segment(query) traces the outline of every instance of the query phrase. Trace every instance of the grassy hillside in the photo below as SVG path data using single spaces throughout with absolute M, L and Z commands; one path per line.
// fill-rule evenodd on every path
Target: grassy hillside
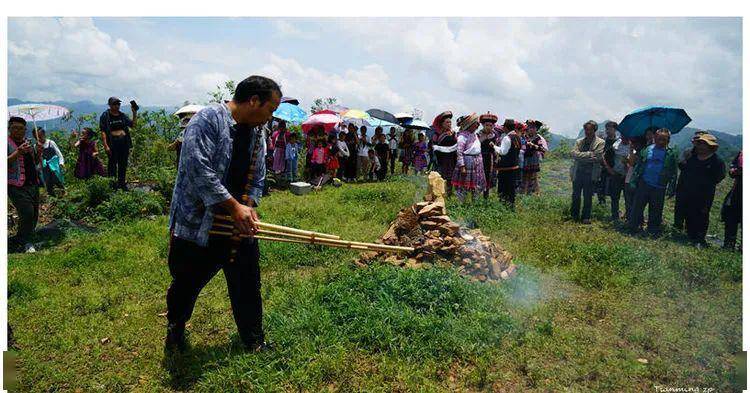
M 587 227 L 569 221 L 567 160 L 545 162 L 542 197 L 521 197 L 515 213 L 500 207 L 495 196 L 488 202 L 465 207 L 449 202 L 449 214 L 458 221 L 477 226 L 514 255 L 520 271 L 514 280 L 495 284 L 471 283 L 450 270 L 436 269 L 413 271 L 384 266 L 362 269 L 351 266 L 356 252 L 268 242 L 261 245 L 265 328 L 276 349 L 262 354 L 244 353 L 239 345 L 223 278 L 219 275 L 203 291 L 188 329 L 192 350 L 183 356 L 170 357 L 163 354 L 165 291 L 168 285 L 166 219 L 162 216 L 100 227 L 97 234 L 71 234 L 55 247 L 33 255 L 9 256 L 9 319 L 17 339 L 19 376 L 23 391 L 391 391 L 649 391 L 658 386 L 714 388 L 718 391 L 735 390 L 735 355 L 741 352 L 741 255 L 716 249 L 696 250 L 669 232 L 661 241 L 625 236 L 601 221 L 609 210 L 595 205 L 595 224 Z M 259 213 L 270 222 L 339 234 L 355 240 L 371 241 L 382 234 L 399 209 L 422 197 L 425 180 L 413 177 L 377 184 L 347 185 L 300 197 L 278 191 L 265 199 Z M 709 233 L 722 234 L 715 209 Z M 718 206 L 729 185 L 725 182 L 716 200 Z

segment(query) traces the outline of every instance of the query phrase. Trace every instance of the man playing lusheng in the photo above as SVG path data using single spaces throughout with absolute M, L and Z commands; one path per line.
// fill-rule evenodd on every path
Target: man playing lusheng
M 185 132 L 176 183 L 170 210 L 170 244 L 168 262 L 172 281 L 167 293 L 167 316 L 168 322 L 166 347 L 182 349 L 186 346 L 184 335 L 185 325 L 192 313 L 197 297 L 202 289 L 221 268 L 224 272 L 235 320 L 241 340 L 250 349 L 261 350 L 266 347 L 262 326 L 262 303 L 260 289 L 259 251 L 257 239 L 243 237 L 233 261 L 229 261 L 232 239 L 209 234 L 215 213 L 231 215 L 237 228 L 244 234 L 257 233 L 258 216 L 255 210 L 262 195 L 266 169 L 266 145 L 262 127 L 279 105 L 282 94 L 278 85 L 273 80 L 259 76 L 251 76 L 239 83 L 231 102 L 212 105 L 199 111 L 190 122 Z M 244 195 L 248 205 L 241 204 Z

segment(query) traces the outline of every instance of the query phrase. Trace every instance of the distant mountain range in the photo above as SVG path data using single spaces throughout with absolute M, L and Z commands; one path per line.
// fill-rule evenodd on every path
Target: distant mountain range
M 75 116 L 93 113 L 97 113 L 97 122 L 99 115 L 109 108 L 106 103 L 96 104 L 88 100 L 75 102 L 59 101 L 25 101 L 13 98 L 8 98 L 8 106 L 23 104 L 38 103 L 57 105 L 65 107 L 72 111 Z M 56 119 L 47 121 L 36 121 L 37 126 L 47 129 L 61 129 L 64 131 L 72 131 L 76 126 L 76 122 L 73 120 Z M 164 109 L 168 111 L 178 109 L 178 107 L 154 106 L 145 107 L 141 105 L 140 110 L 146 110 L 151 111 Z M 125 102 L 122 109 L 126 114 L 130 115 L 130 108 L 129 103 Z

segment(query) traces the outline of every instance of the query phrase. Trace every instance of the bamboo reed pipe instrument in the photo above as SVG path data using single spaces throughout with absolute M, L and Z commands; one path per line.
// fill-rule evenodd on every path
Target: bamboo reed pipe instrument
M 263 240 L 304 244 L 317 244 L 331 247 L 342 248 L 347 248 L 367 251 L 390 252 L 411 252 L 415 250 L 411 247 L 393 246 L 375 243 L 369 243 L 341 240 L 339 236 L 323 233 L 304 230 L 261 222 L 257 223 L 260 229 L 256 235 L 238 235 L 235 230 L 231 216 L 214 214 L 214 225 L 208 234 L 222 236 L 238 236 L 244 238 L 252 237 Z

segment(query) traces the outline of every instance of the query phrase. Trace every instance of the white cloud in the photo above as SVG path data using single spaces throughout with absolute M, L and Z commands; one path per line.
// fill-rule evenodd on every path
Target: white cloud
M 389 86 L 390 78 L 381 66 L 377 64 L 371 64 L 358 69 L 348 69 L 341 75 L 334 73 L 328 73 L 312 67 L 305 67 L 296 60 L 270 55 L 269 60 L 260 70 L 262 74 L 269 76 L 280 83 L 285 94 L 291 95 L 308 103 L 319 97 L 335 97 L 342 103 L 351 107 L 357 107 L 364 110 L 374 107 L 399 107 L 406 105 L 406 100 L 398 93 Z
M 296 26 L 291 21 L 284 19 L 277 19 L 273 21 L 273 26 L 276 30 L 279 35 L 286 38 L 291 38 L 307 40 L 314 40 L 319 38 L 318 34 L 310 31 L 304 31 Z
M 270 19 L 271 23 L 254 25 L 265 38 L 262 43 L 217 35 L 196 40 L 153 23 L 132 22 L 126 38 L 103 32 L 91 18 L 10 18 L 8 27 L 9 96 L 37 100 L 90 100 L 100 102 L 112 95 L 137 98 L 145 104 L 167 104 L 207 100 L 206 93 L 228 79 L 239 80 L 254 72 L 277 78 L 286 94 L 299 98 L 307 108 L 315 97 L 336 96 L 343 104 L 362 109 L 377 107 L 394 111 L 422 109 L 426 121 L 447 108 L 457 113 L 492 111 L 503 117 L 543 119 L 557 132 L 575 134 L 586 119 L 620 119 L 629 111 L 646 105 L 663 104 L 684 107 L 694 119 L 693 125 L 740 133 L 742 106 L 741 23 L 739 19 L 632 18 L 540 18 L 518 19 L 497 18 L 467 19 L 424 18 L 360 19 Z M 314 45 L 344 49 L 349 56 L 332 59 L 308 50 Z

